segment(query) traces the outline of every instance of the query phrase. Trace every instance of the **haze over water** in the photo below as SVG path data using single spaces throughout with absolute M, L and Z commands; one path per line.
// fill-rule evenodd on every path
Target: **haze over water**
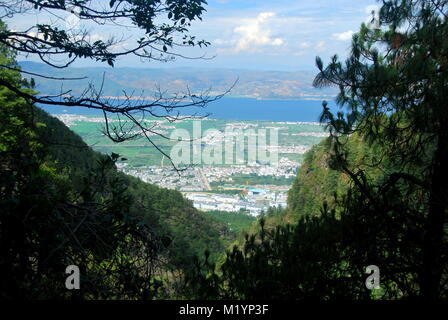
M 188 108 L 182 110 L 182 115 L 191 115 L 195 113 L 202 115 L 209 113 L 209 118 L 239 120 L 281 121 L 302 122 L 318 122 L 322 109 L 322 100 L 260 100 L 248 98 L 224 98 L 209 104 L 204 108 Z M 101 111 L 79 107 L 68 108 L 70 107 L 41 106 L 43 109 L 51 114 L 62 114 L 60 113 L 91 115 L 102 115 Z M 334 112 L 338 109 L 336 105 L 333 101 L 329 101 L 330 110 Z

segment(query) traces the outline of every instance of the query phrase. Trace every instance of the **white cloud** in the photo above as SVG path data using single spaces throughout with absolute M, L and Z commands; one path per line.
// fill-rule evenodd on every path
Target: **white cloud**
M 269 46 L 282 46 L 284 43 L 284 39 L 280 38 L 273 38 L 271 35 L 271 30 L 267 24 L 271 18 L 275 17 L 275 13 L 271 12 L 263 12 L 258 15 L 255 19 L 251 19 L 247 20 L 241 25 L 237 27 L 233 30 L 239 37 L 234 48 L 234 52 L 237 53 L 244 51 L 252 52 L 256 52 L 260 47 Z
M 28 36 L 37 38 L 41 40 L 45 40 L 44 37 L 43 33 L 39 33 L 32 31 L 27 33 Z M 20 38 L 22 38 L 21 36 Z
M 217 38 L 219 39 L 216 39 L 212 41 L 214 45 L 223 46 L 227 46 L 232 45 L 236 42 L 232 40 L 227 40 L 221 39 Z
M 273 46 L 278 46 L 283 45 L 284 41 L 283 39 L 279 38 L 275 38 L 273 42 L 272 43 Z
M 335 33 L 332 35 L 335 39 L 343 41 L 347 41 L 351 39 L 352 39 L 352 37 L 355 32 L 351 30 L 348 30 L 348 31 L 340 33 Z
M 315 50 L 319 52 L 324 51 L 326 48 L 326 43 L 325 41 L 321 41 L 317 43 L 315 47 Z
M 210 49 L 217 57 L 216 61 L 238 61 L 240 67 L 248 64 L 259 64 L 262 69 L 266 60 L 266 65 L 304 65 L 308 68 L 313 68 L 315 55 L 320 55 L 324 59 L 329 55 L 336 53 L 343 58 L 347 53 L 350 41 L 354 33 L 358 31 L 360 24 L 366 21 L 376 7 L 368 7 L 369 4 L 375 4 L 375 0 L 344 0 L 342 5 L 328 6 L 327 1 L 282 1 L 229 0 L 229 6 L 221 6 L 208 11 L 208 18 L 198 25 L 195 33 L 212 42 Z M 245 6 L 239 7 L 243 1 Z

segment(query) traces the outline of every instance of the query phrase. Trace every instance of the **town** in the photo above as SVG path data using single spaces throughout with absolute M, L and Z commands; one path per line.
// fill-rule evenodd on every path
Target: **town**
M 179 173 L 172 168 L 159 166 L 136 167 L 130 167 L 125 163 L 117 163 L 118 169 L 127 174 L 137 177 L 146 182 L 154 184 L 166 188 L 179 190 L 189 199 L 193 201 L 194 207 L 201 210 L 216 210 L 234 212 L 244 210 L 253 215 L 257 215 L 271 207 L 286 207 L 286 201 L 289 185 L 280 186 L 270 185 L 266 185 L 261 188 L 257 188 L 241 185 L 232 185 L 233 181 L 232 175 L 244 174 L 270 177 L 289 178 L 295 177 L 297 169 L 297 163 L 282 158 L 278 167 L 266 165 L 246 166 L 213 167 L 209 166 L 199 167 L 193 167 Z M 212 189 L 210 183 L 218 185 L 220 190 L 228 191 L 232 190 L 240 193 L 235 195 L 215 193 L 211 193 Z
M 227 163 L 228 155 L 219 157 L 227 161 L 199 164 L 188 162 L 175 167 L 168 157 L 162 156 L 153 148 L 146 145 L 144 139 L 126 144 L 111 144 L 99 132 L 98 127 L 105 123 L 102 117 L 68 114 L 54 115 L 80 135 L 95 149 L 104 153 L 116 152 L 126 157 L 126 160 L 116 162 L 117 168 L 124 173 L 138 178 L 145 182 L 182 192 L 187 199 L 191 200 L 194 207 L 203 211 L 215 210 L 219 211 L 236 212 L 243 211 L 255 216 L 267 211 L 269 207 L 287 207 L 287 194 L 300 166 L 303 154 L 322 139 L 328 135 L 319 123 L 299 122 L 230 121 L 226 120 L 207 119 L 200 122 L 194 119 L 168 123 L 158 120 L 146 120 L 153 121 L 158 130 L 163 130 L 164 135 L 175 134 L 178 124 L 182 129 L 177 131 L 189 135 L 187 128 L 191 130 L 193 138 L 198 138 L 198 145 L 201 151 L 221 146 L 218 150 L 224 153 L 232 139 L 238 139 L 241 134 L 248 138 L 241 155 L 244 162 L 238 162 L 238 149 L 232 149 L 230 156 L 231 162 Z M 161 139 L 157 142 L 171 152 L 174 148 L 173 141 L 165 141 Z M 276 133 L 275 140 L 266 141 L 266 130 Z M 185 149 L 194 158 L 197 153 L 193 144 Z M 260 159 L 259 155 L 268 152 L 271 156 L 270 161 Z M 259 137 L 264 135 L 261 144 Z M 201 127 L 207 129 L 203 134 Z

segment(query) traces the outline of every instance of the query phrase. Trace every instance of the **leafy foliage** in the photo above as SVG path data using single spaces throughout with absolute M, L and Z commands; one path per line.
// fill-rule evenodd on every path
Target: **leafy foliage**
M 86 58 L 108 63 L 112 67 L 117 57 L 132 54 L 151 60 L 165 60 L 170 58 L 164 56 L 169 55 L 168 48 L 178 45 L 191 46 L 206 46 L 210 43 L 203 40 L 198 41 L 194 36 L 188 35 L 188 28 L 195 19 L 200 20 L 204 10 L 205 0 L 165 1 L 156 0 L 144 1 L 111 1 L 107 4 L 101 4 L 91 0 L 84 1 L 70 0 L 55 1 L 37 0 L 29 0 L 17 1 L 7 1 L 1 6 L 2 16 L 12 16 L 25 13 L 46 11 L 52 13 L 59 20 L 62 12 L 70 12 L 76 15 L 80 22 L 79 31 L 75 28 L 62 28 L 55 23 L 49 24 L 35 24 L 25 31 L 9 31 L 3 30 L 0 34 L 0 43 L 17 51 L 39 55 L 40 59 L 51 66 L 66 67 L 79 58 Z M 123 25 L 127 24 L 132 25 L 142 30 L 144 36 L 136 40 L 132 47 L 116 51 L 117 45 L 122 42 L 112 37 L 106 40 L 92 40 L 88 28 L 83 23 L 90 20 L 100 26 L 119 22 Z M 61 65 L 55 62 L 51 57 L 56 55 L 64 57 L 65 62 Z M 165 17 L 165 22 L 158 22 L 161 16 Z M 182 38 L 177 40 L 176 36 Z

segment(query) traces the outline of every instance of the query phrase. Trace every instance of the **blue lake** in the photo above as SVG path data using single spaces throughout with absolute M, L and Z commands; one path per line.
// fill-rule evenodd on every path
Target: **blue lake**
M 318 121 L 322 110 L 322 101 L 318 100 L 260 100 L 248 98 L 224 98 L 209 104 L 204 108 L 190 108 L 182 110 L 182 115 L 193 115 L 196 111 L 199 115 L 210 114 L 209 118 L 223 119 L 246 120 L 282 121 L 305 122 L 313 122 Z M 99 115 L 103 114 L 99 110 L 76 107 L 42 106 L 43 109 L 52 114 L 59 113 L 64 113 L 90 115 Z M 329 101 L 330 110 L 337 111 L 338 109 L 336 105 L 333 101 Z

